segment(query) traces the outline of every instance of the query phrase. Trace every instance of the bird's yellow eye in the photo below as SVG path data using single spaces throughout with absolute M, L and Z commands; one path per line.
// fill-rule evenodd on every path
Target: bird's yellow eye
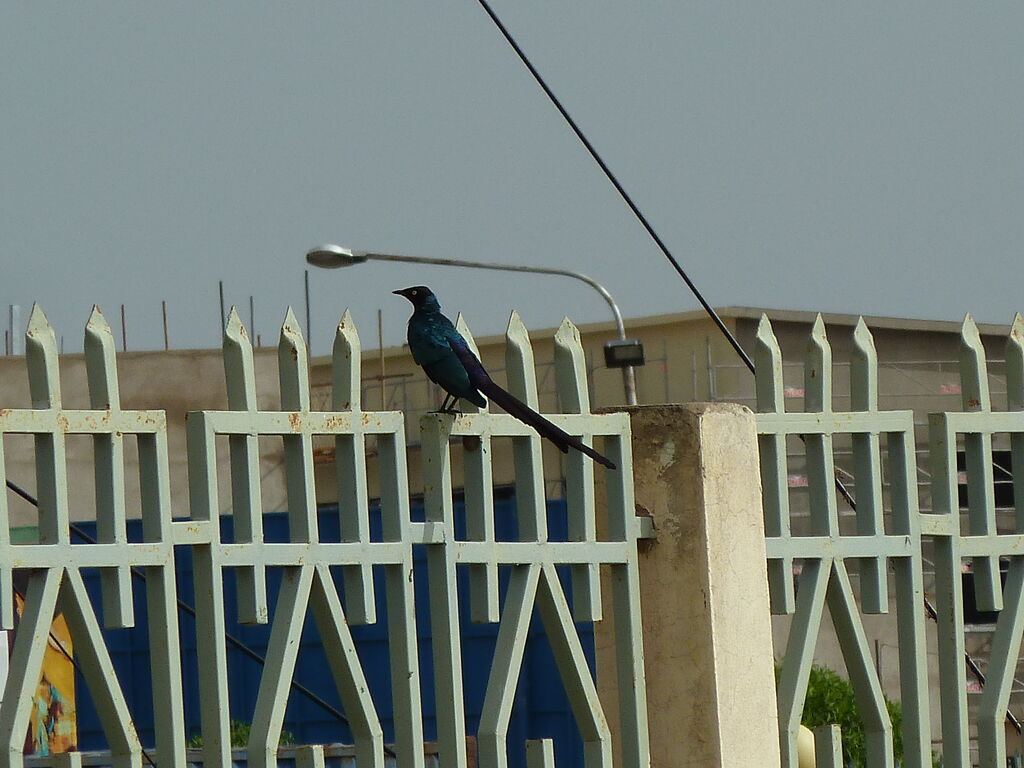
M 414 296 L 417 295 L 418 291 L 416 290 L 412 290 L 410 294 Z

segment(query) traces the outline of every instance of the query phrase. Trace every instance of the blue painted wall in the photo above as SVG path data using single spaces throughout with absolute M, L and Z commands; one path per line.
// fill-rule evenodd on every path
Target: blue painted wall
M 559 766 L 583 766 L 580 739 L 540 620 L 534 616 L 509 733 L 511 767 L 526 766 L 522 743 L 528 738 L 553 737 Z M 153 745 L 152 710 L 144 584 L 135 579 L 136 628 L 105 631 L 112 658 L 144 746 Z M 468 618 L 468 578 L 463 571 L 459 577 L 468 733 L 476 733 L 497 633 L 497 625 L 472 624 Z M 391 705 L 383 574 L 376 569 L 378 625 L 351 628 L 374 700 L 380 713 L 389 713 Z M 293 690 L 284 724 L 298 743 L 352 742 L 348 728 L 319 706 Z M 415 552 L 415 573 L 425 735 L 429 741 L 436 737 L 425 554 L 419 546 Z M 341 710 L 340 704 L 312 616 L 308 616 L 294 678 Z M 228 646 L 231 718 L 250 722 L 261 675 L 261 665 Z M 190 736 L 199 732 L 195 622 L 180 612 L 186 704 L 186 732 Z M 265 655 L 270 626 L 242 626 L 235 622 L 235 583 L 232 571 L 226 569 L 225 590 L 229 632 L 261 655 Z M 107 744 L 83 680 L 78 680 L 79 738 L 80 749 L 104 749 Z M 498 540 L 516 539 L 515 498 L 498 498 L 494 507 Z M 190 550 L 182 547 L 177 554 L 178 596 L 194 605 Z M 551 540 L 566 540 L 565 503 L 557 500 L 547 507 Z M 318 514 L 322 541 L 339 541 L 338 508 L 322 508 Z M 265 534 L 267 541 L 287 541 L 287 518 L 283 512 L 264 517 Z M 591 624 L 578 625 L 586 655 L 593 671 L 593 634 Z M 99 607 L 99 573 L 90 570 L 85 577 L 97 612 Z M 268 594 L 273 608 L 280 581 L 279 570 L 268 570 Z M 379 509 L 371 512 L 371 537 L 378 541 L 381 536 Z M 464 508 L 456 504 L 456 533 L 464 537 Z M 226 516 L 221 522 L 223 541 L 232 541 L 232 520 Z M 129 522 L 129 540 L 142 540 L 139 520 Z M 383 721 L 386 740 L 393 740 L 393 725 L 389 718 Z M 423 520 L 423 507 L 413 507 L 413 520 Z M 90 536 L 96 532 L 92 523 L 80 526 Z M 507 573 L 501 573 L 502 594 L 507 586 Z

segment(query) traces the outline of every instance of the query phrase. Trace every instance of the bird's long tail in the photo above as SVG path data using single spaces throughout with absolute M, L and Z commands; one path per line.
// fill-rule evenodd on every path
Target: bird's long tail
M 613 470 L 617 468 L 615 464 L 594 449 L 584 444 L 577 438 L 567 433 L 495 383 L 488 375 L 474 382 L 479 390 L 487 397 L 511 415 L 533 428 L 542 436 L 558 447 L 563 453 L 567 453 L 570 447 L 585 454 L 600 464 Z
M 577 438 L 567 433 L 495 383 L 462 337 L 456 334 L 455 344 L 449 338 L 449 343 L 466 370 L 472 385 L 484 395 L 500 406 L 515 418 L 532 427 L 543 437 L 549 440 L 564 453 L 571 447 L 610 469 L 617 469 L 615 464 L 592 448 L 584 444 Z

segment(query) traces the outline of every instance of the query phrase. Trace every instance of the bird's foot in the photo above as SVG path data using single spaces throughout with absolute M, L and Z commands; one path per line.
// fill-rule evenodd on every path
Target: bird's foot
M 445 416 L 461 416 L 463 415 L 462 411 L 457 411 L 455 406 L 448 406 L 444 408 L 439 408 L 429 412 L 429 413 L 434 414 L 442 414 Z

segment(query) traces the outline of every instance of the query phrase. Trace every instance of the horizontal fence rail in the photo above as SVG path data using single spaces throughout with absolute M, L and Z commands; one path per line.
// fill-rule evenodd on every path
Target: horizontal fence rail
M 1024 376 L 1024 321 L 1015 317 L 1005 349 L 1006 411 L 992 411 L 986 355 L 975 323 L 968 315 L 961 329 L 960 372 L 961 411 L 932 414 L 928 424 L 928 467 L 918 467 L 912 411 L 884 411 L 878 409 L 878 361 L 872 336 L 862 319 L 854 329 L 849 363 L 850 397 L 841 399 L 847 410 L 833 410 L 831 350 L 820 315 L 810 333 L 805 361 L 802 411 L 788 412 L 779 345 L 767 317 L 762 317 L 756 336 L 756 401 L 772 613 L 793 616 L 779 671 L 778 700 L 783 766 L 797 767 L 797 735 L 820 627 L 826 611 L 831 618 L 864 725 L 867 766 L 894 766 L 894 733 L 862 617 L 888 612 L 894 601 L 898 642 L 903 766 L 933 766 L 932 735 L 940 736 L 944 768 L 971 766 L 970 727 L 976 726 L 978 765 L 1005 766 L 1007 708 L 1024 632 Z M 999 611 L 975 720 L 969 723 L 967 673 L 974 660 L 965 663 L 964 573 L 973 574 L 974 599 L 980 611 Z M 994 467 L 991 442 L 994 434 L 1009 435 L 1016 522 L 1013 531 L 997 530 Z M 802 438 L 809 530 L 793 533 L 788 463 L 793 460 L 792 436 Z M 838 729 L 824 728 L 815 733 L 818 766 L 841 766 Z M 936 619 L 940 690 L 929 690 L 926 639 L 926 606 Z M 854 530 L 840 531 L 839 506 L 845 503 L 837 478 L 855 482 Z M 837 473 L 832 440 L 841 436 L 851 444 L 853 473 Z M 929 471 L 933 513 L 921 513 L 917 496 L 919 470 Z M 931 543 L 934 595 L 925 594 L 923 543 Z M 931 723 L 929 701 L 941 700 L 941 723 Z M 1010 561 L 1004 586 L 1000 577 L 1000 559 Z M 966 472 L 957 469 L 958 449 L 964 453 Z M 960 484 L 967 486 L 967 503 L 962 510 Z
M 56 336 L 40 308 L 32 309 L 26 348 L 32 408 L 0 410 L 0 479 L 7 480 L 2 436 L 19 433 L 33 436 L 39 507 L 38 542 L 13 545 L 6 494 L 0 494 L 0 624 L 15 631 L 10 669 L 0 708 L 0 765 L 19 767 L 51 621 L 60 612 L 67 618 L 79 669 L 92 695 L 117 768 L 138 768 L 144 761 L 182 768 L 196 755 L 186 745 L 174 554 L 179 547 L 192 550 L 203 762 L 207 768 L 228 768 L 232 763 L 225 627 L 230 610 L 244 623 L 270 625 L 270 638 L 247 747 L 249 765 L 274 768 L 302 630 L 309 613 L 319 633 L 353 738 L 358 766 L 383 768 L 386 756 L 409 768 L 425 767 L 421 675 L 417 643 L 413 549 L 425 547 L 433 641 L 432 674 L 438 711 L 438 761 L 447 768 L 468 766 L 457 573 L 469 574 L 471 620 L 500 626 L 477 737 L 479 765 L 498 768 L 507 764 L 509 720 L 534 609 L 543 623 L 581 736 L 587 768 L 612 766 L 611 732 L 574 622 L 602 621 L 601 571 L 608 570 L 616 640 L 623 766 L 649 765 L 637 557 L 638 524 L 634 511 L 629 416 L 591 413 L 580 333 L 567 319 L 557 331 L 555 371 L 563 412 L 547 418 L 591 444 L 596 437 L 619 470 L 605 473 L 607 533 L 598 536 L 594 464 L 576 451 L 565 458 L 569 540 L 549 541 L 540 436 L 513 418 L 481 408 L 463 415 L 427 414 L 419 420 L 427 521 L 410 521 L 405 422 L 401 412 L 364 410 L 360 390 L 360 342 L 349 313 L 338 324 L 333 351 L 331 410 L 312 410 L 306 345 L 291 309 L 283 322 L 278 350 L 281 410 L 258 408 L 252 344 L 237 313 L 232 309 L 223 334 L 228 408 L 188 413 L 186 432 L 191 517 L 172 521 L 167 419 L 163 411 L 122 410 L 112 332 L 97 308 L 87 322 L 85 348 L 91 408 L 77 411 L 62 406 Z M 103 630 L 134 625 L 131 568 L 145 572 L 156 752 L 144 751 L 107 649 Z M 72 545 L 65 449 L 67 435 L 89 435 L 94 443 L 98 543 Z M 379 702 L 372 700 L 349 627 L 382 622 L 387 624 L 395 745 L 385 747 Z M 282 440 L 287 493 L 288 541 L 265 542 L 260 477 L 260 439 Z M 491 467 L 492 442 L 510 439 L 515 463 L 518 534 L 514 541 L 496 541 Z M 324 541 L 318 527 L 313 438 L 334 439 L 340 538 Z M 536 409 L 537 388 L 532 350 L 526 328 L 514 313 L 507 334 L 508 389 Z M 463 450 L 467 536 L 457 539 L 453 519 L 452 442 Z M 384 535 L 371 538 L 366 439 L 374 441 Z M 125 438 L 138 442 L 140 497 L 125 498 Z M 529 766 L 551 768 L 556 762 L 550 739 L 526 743 Z M 81 579 L 84 568 L 100 570 L 103 627 Z M 127 541 L 128 509 L 142 512 L 143 541 Z M 387 616 L 376 616 L 374 573 L 382 571 Z M 271 616 L 266 571 L 280 568 L 281 584 Z M 298 749 L 296 765 L 323 765 L 322 749 Z M 218 514 L 227 505 L 233 520 L 233 540 L 222 542 Z M 229 571 L 237 583 L 238 605 L 225 605 L 223 585 Z M 14 576 L 25 576 L 24 610 L 15 616 Z M 227 441 L 229 476 L 220 478 L 217 443 Z M 560 570 L 567 569 L 572 592 L 564 590 Z M 340 571 L 342 590 L 337 589 L 332 569 Z M 458 328 L 473 339 L 461 316 Z M 509 581 L 502 595 L 499 572 Z

